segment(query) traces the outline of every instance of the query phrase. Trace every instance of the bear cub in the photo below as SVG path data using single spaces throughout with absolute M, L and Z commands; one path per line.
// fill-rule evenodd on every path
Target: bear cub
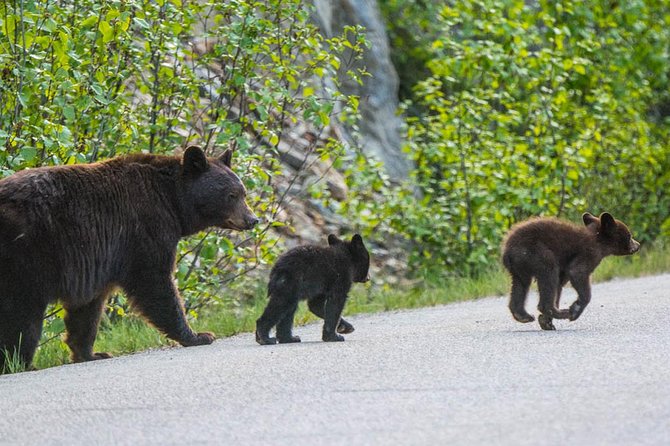
M 639 250 L 640 244 L 632 238 L 631 233 L 624 223 L 614 219 L 610 213 L 602 213 L 599 218 L 585 212 L 582 217 L 584 227 L 554 218 L 534 218 L 520 223 L 512 227 L 503 243 L 502 261 L 512 278 L 512 284 L 509 308 L 515 320 L 523 323 L 532 322 L 535 318 L 527 313 L 524 306 L 532 279 L 536 278 L 539 294 L 539 325 L 544 330 L 555 330 L 553 319 L 568 319 L 575 322 L 589 303 L 591 298 L 590 275 L 605 256 L 613 255 L 621 256 L 633 254 Z M 578 294 L 578 298 L 567 310 L 558 310 L 562 287 L 569 281 Z
M 354 331 L 354 326 L 340 318 L 348 295 L 353 282 L 363 283 L 369 280 L 369 269 L 370 257 L 360 235 L 354 235 L 350 241 L 343 241 L 331 233 L 328 237 L 328 246 L 307 245 L 294 248 L 282 255 L 271 270 L 268 291 L 269 301 L 261 317 L 257 321 L 256 340 L 260 345 L 300 342 L 300 338 L 292 334 L 294 316 L 299 300 L 307 300 L 310 311 L 324 320 L 322 341 L 345 341 L 339 333 L 347 334 Z M 269 337 L 270 331 L 276 325 L 276 338 Z

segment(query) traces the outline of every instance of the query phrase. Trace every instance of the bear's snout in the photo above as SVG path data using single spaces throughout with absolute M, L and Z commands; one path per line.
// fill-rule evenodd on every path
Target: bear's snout
M 640 248 L 640 243 L 635 240 L 631 238 L 630 245 L 630 253 L 632 254 L 637 252 Z
M 254 227 L 258 224 L 260 223 L 261 219 L 254 215 L 250 216 L 248 216 L 245 220 L 247 221 L 245 222 L 248 230 Z

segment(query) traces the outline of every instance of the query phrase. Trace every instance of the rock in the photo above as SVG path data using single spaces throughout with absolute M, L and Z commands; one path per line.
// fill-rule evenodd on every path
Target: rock
M 412 164 L 401 150 L 402 142 L 400 132 L 402 121 L 398 115 L 398 76 L 390 58 L 390 48 L 385 28 L 377 2 L 372 0 L 313 0 L 316 10 L 314 19 L 326 37 L 340 34 L 345 25 L 363 25 L 366 30 L 366 38 L 371 45 L 365 52 L 362 60 L 354 62 L 354 66 L 341 66 L 343 73 L 350 69 L 366 68 L 371 76 L 364 78 L 363 86 L 351 81 L 343 74 L 340 79 L 342 93 L 360 96 L 359 106 L 362 118 L 359 124 L 360 137 L 359 144 L 365 154 L 381 160 L 392 179 L 407 179 Z M 347 140 L 353 140 L 352 135 L 347 135 Z
M 337 170 L 330 168 L 326 176 L 326 183 L 329 191 L 333 199 L 340 201 L 346 201 L 348 193 L 348 188 L 345 179 Z

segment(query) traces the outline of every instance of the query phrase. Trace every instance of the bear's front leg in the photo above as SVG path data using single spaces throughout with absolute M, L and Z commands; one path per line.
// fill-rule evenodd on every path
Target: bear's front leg
M 589 276 L 587 275 L 578 275 L 571 278 L 571 284 L 578 294 L 578 299 L 569 307 L 569 320 L 574 321 L 578 319 L 591 300 L 591 290 Z
M 65 341 L 71 351 L 71 358 L 73 362 L 82 362 L 94 360 L 112 358 L 111 354 L 104 352 L 93 353 L 93 348 L 98 328 L 100 317 L 106 302 L 107 294 L 102 294 L 97 296 L 90 302 L 81 306 L 74 306 L 70 304 L 63 304 L 66 310 L 65 323 L 67 335 Z
M 538 309 L 541 313 L 538 318 L 538 322 L 542 330 L 555 330 L 553 323 L 553 316 L 560 313 L 556 306 L 557 298 L 559 290 L 559 280 L 558 267 L 548 269 L 542 276 L 537 276 L 537 280 L 539 295 L 539 300 Z
M 185 347 L 211 344 L 215 340 L 215 336 L 209 332 L 195 333 L 190 327 L 186 319 L 181 299 L 169 274 L 148 273 L 143 274 L 137 274 L 134 279 L 123 285 L 132 303 L 148 321 L 168 337 L 178 342 Z
M 339 342 L 344 341 L 344 337 L 336 333 L 347 296 L 346 294 L 335 294 L 327 298 L 324 309 L 325 310 L 322 336 L 322 340 L 326 342 Z
M 567 282 L 567 277 L 565 273 L 561 273 L 559 285 L 557 291 L 554 305 L 552 309 L 552 318 L 557 319 L 569 319 L 570 315 L 569 310 L 565 309 L 560 309 L 560 303 L 562 291 L 563 288 Z
M 325 317 L 325 304 L 326 300 L 325 296 L 321 295 L 316 297 L 315 297 L 308 300 L 308 306 L 311 312 L 323 320 Z M 350 323 L 342 318 L 340 318 L 340 321 L 336 331 L 341 334 L 349 334 L 355 331 L 354 326 Z

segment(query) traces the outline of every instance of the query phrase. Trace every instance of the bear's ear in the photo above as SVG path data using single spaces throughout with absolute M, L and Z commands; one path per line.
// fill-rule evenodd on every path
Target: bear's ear
M 197 175 L 207 170 L 209 164 L 205 155 L 201 148 L 197 146 L 189 146 L 184 153 L 183 158 L 183 170 L 186 175 Z
M 224 152 L 219 158 L 219 159 L 223 164 L 229 168 L 231 168 L 231 163 L 233 151 L 230 149 L 228 149 L 224 151 Z
M 352 238 L 351 240 L 352 244 L 357 245 L 364 246 L 362 237 L 358 234 L 355 234 Z
M 585 226 L 587 226 L 590 224 L 598 222 L 598 218 L 587 212 L 582 215 L 582 218 Z
M 614 217 L 610 214 L 606 212 L 605 212 L 600 215 L 600 217 L 601 227 L 603 232 L 608 232 L 615 228 L 616 227 L 616 223 Z
M 329 246 L 333 246 L 342 243 L 342 239 L 341 241 L 335 234 L 329 234 L 328 237 L 328 242 Z

